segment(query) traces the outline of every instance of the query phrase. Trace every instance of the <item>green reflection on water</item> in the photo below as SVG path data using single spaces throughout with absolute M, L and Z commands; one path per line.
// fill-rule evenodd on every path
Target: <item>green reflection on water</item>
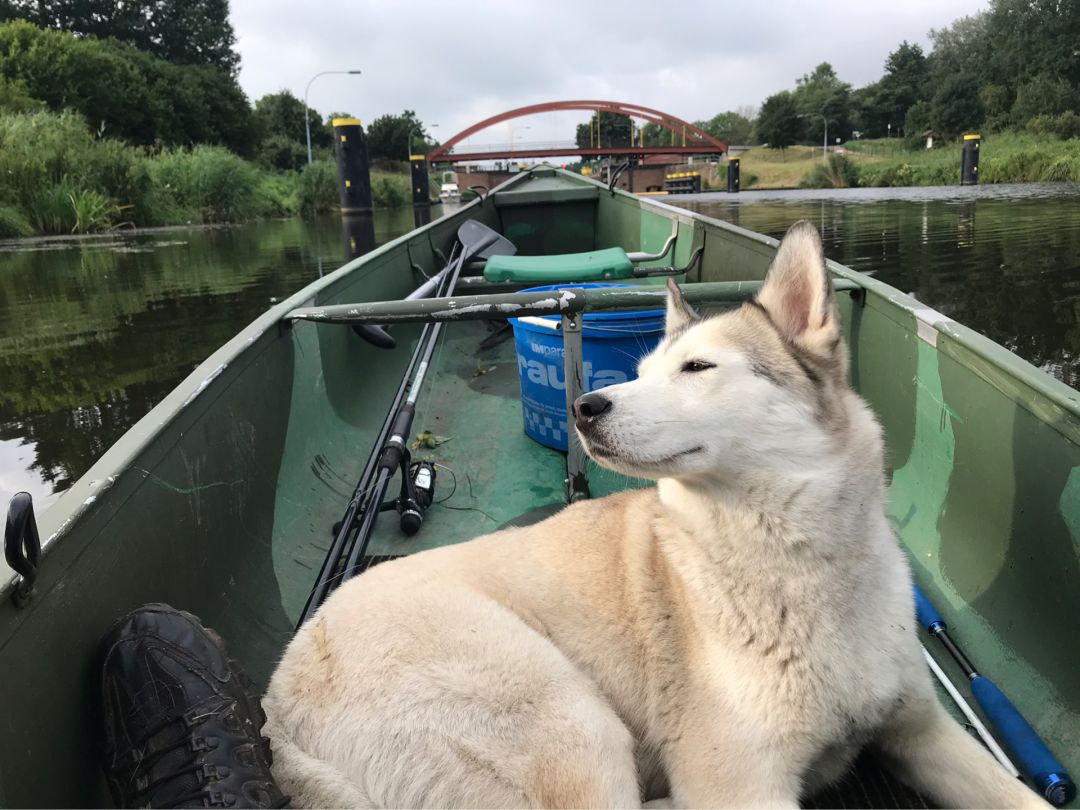
M 87 470 L 100 455 L 203 360 L 270 305 L 344 263 L 347 247 L 340 220 L 335 217 L 309 221 L 294 219 L 215 229 L 173 229 L 84 240 L 46 240 L 0 245 L 0 504 L 21 488 L 30 491 L 41 509 Z M 413 228 L 412 209 L 376 212 L 375 243 L 380 244 Z
M 869 189 L 704 195 L 689 201 L 673 197 L 670 201 L 748 229 L 778 237 L 795 221 L 806 218 L 822 229 L 828 257 L 857 270 L 867 272 L 992 339 L 1075 388 L 1080 386 L 1080 184 L 1033 184 L 1005 186 L 905 189 Z

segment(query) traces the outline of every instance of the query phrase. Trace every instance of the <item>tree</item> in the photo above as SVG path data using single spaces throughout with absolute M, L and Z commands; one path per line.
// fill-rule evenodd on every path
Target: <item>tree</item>
M 609 147 L 629 147 L 631 134 L 631 119 L 625 115 L 603 111 L 599 111 L 590 118 L 588 123 L 578 125 L 576 129 L 576 141 L 578 148 Z
M 735 111 L 726 111 L 718 114 L 708 121 L 697 122 L 697 126 L 712 136 L 729 144 L 743 145 L 751 143 L 753 131 L 753 120 Z
M 383 115 L 373 120 L 367 130 L 368 147 L 369 155 L 372 160 L 387 160 L 402 161 L 406 160 L 410 152 L 425 151 L 429 137 L 414 111 L 406 110 L 400 115 Z
M 915 103 L 928 97 L 929 85 L 929 70 L 927 60 L 920 46 L 903 41 L 897 49 L 890 53 L 886 61 L 885 72 L 879 84 L 881 93 L 891 105 L 893 118 L 900 121 L 904 120 L 908 109 Z
M 798 117 L 798 110 L 791 92 L 783 91 L 767 98 L 762 104 L 756 123 L 756 132 L 758 140 L 766 143 L 769 148 L 782 149 L 794 144 L 799 138 L 802 131 L 802 123 Z
M 9 81 L 19 82 L 29 96 L 43 101 L 53 110 L 73 109 L 83 115 L 93 130 L 137 144 L 190 145 L 197 143 L 223 144 L 239 154 L 250 154 L 253 145 L 250 104 L 232 76 L 217 67 L 202 65 L 174 65 L 120 41 L 80 37 L 54 30 L 44 30 L 23 21 L 0 24 L 0 73 Z
M 281 169 L 299 169 L 306 161 L 306 128 L 304 103 L 287 90 L 265 95 L 256 101 L 253 114 L 253 121 L 260 145 L 258 152 L 261 163 Z M 311 141 L 313 149 L 332 147 L 332 133 L 322 122 L 322 115 L 314 108 L 307 108 L 311 129 Z
M 648 122 L 639 130 L 638 135 L 639 142 L 646 146 L 662 146 L 668 144 L 670 140 L 670 130 L 656 123 Z
M 918 101 L 909 108 L 905 116 L 903 129 L 908 139 L 913 140 L 919 138 L 927 131 L 931 129 L 932 123 L 932 108 L 930 103 L 926 101 Z
M 930 86 L 940 89 L 941 84 L 950 78 L 963 78 L 977 82 L 986 76 L 986 54 L 991 53 L 998 43 L 992 43 L 988 34 L 988 13 L 982 12 L 975 15 L 960 18 L 944 29 L 932 29 L 929 34 L 933 47 L 930 63 Z
M 850 85 L 840 80 L 829 62 L 820 63 L 811 73 L 799 78 L 792 97 L 799 113 L 803 115 L 802 138 L 810 143 L 820 143 L 823 138 L 824 117 L 828 120 L 829 135 L 848 140 L 851 130 L 851 119 Z
M 946 78 L 932 98 L 930 118 L 933 128 L 946 137 L 955 137 L 966 131 L 978 129 L 983 122 L 984 112 L 979 96 L 979 88 L 977 82 L 969 76 L 960 75 Z
M 1031 119 L 1040 115 L 1053 116 L 1078 109 L 1078 93 L 1065 79 L 1043 74 L 1019 85 L 1016 95 L 1016 100 L 1012 108 L 1012 119 L 1017 125 L 1023 126 Z
M 994 46 L 986 52 L 991 81 L 1014 91 L 1019 86 L 1040 76 L 1057 77 L 1074 89 L 1080 86 L 1080 61 L 1077 57 L 1077 45 L 1080 41 L 1080 5 L 1073 1 L 1053 0 L 993 0 L 984 22 L 986 41 Z
M 1005 88 L 1000 85 L 988 84 L 980 88 L 979 95 L 985 114 L 984 128 L 992 132 L 999 132 L 1007 128 L 1012 123 L 1008 100 L 1008 94 Z
M 131 44 L 158 57 L 177 64 L 206 65 L 215 66 L 235 76 L 239 66 L 239 57 L 235 50 L 235 35 L 228 18 L 228 0 L 157 0 L 153 2 L 118 2 L 114 0 L 0 0 L 0 20 L 23 19 L 41 27 L 73 33 L 81 37 L 112 38 Z

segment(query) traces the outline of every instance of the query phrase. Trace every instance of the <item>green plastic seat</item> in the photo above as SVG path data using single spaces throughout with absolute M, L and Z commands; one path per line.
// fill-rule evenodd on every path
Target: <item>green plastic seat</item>
M 547 284 L 565 282 L 587 282 L 631 278 L 633 273 L 632 263 L 623 248 L 616 247 L 580 253 L 543 256 L 500 255 L 491 257 L 487 260 L 484 271 L 484 277 L 487 281 Z

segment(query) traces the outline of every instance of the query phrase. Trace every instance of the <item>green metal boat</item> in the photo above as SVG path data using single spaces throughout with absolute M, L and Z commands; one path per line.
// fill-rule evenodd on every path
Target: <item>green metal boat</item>
M 664 294 L 651 278 L 636 287 L 555 296 L 516 293 L 468 264 L 453 299 L 402 300 L 450 259 L 461 223 L 472 219 L 506 236 L 524 257 L 555 256 L 620 248 L 645 268 L 672 267 L 690 300 L 706 308 L 728 306 L 754 293 L 776 251 L 775 240 L 647 198 L 635 197 L 571 173 L 545 168 L 522 173 L 488 195 L 340 268 L 269 310 L 220 348 L 122 438 L 38 520 L 43 549 L 39 560 L 15 558 L 24 575 L 11 576 L 0 597 L 0 805 L 68 806 L 108 803 L 97 753 L 98 640 L 115 618 L 143 603 L 162 601 L 195 613 L 228 640 L 231 653 L 264 684 L 306 606 L 401 384 L 425 321 L 445 321 L 417 402 L 412 435 L 428 431 L 434 438 L 414 454 L 438 463 L 438 489 L 419 532 L 409 536 L 389 517 L 378 520 L 362 555 L 368 562 L 468 539 L 548 505 L 584 494 L 583 472 L 593 497 L 644 483 L 629 480 L 532 441 L 523 431 L 515 345 L 492 332 L 509 315 L 559 314 L 571 325 L 584 309 L 652 307 Z M 881 282 L 832 263 L 851 354 L 851 380 L 882 421 L 887 439 L 892 522 L 909 553 L 916 580 L 947 617 L 971 658 L 1004 689 L 1069 771 L 1080 770 L 1080 394 L 992 342 Z M 391 324 L 397 348 L 379 348 L 348 324 Z M 966 678 L 942 657 L 942 667 L 959 684 Z

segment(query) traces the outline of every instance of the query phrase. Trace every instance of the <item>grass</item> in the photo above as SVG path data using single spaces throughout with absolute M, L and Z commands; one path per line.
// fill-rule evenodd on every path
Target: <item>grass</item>
M 755 147 L 739 155 L 740 161 L 740 179 L 742 188 L 769 189 L 792 188 L 798 187 L 803 177 L 821 164 L 821 150 L 803 146 L 793 146 L 782 150 L 775 150 L 764 147 Z M 748 175 L 754 175 L 756 179 L 752 184 L 747 182 Z
M 20 113 L 0 112 L 0 238 L 13 238 L 37 234 L 62 234 L 107 231 L 118 227 L 233 222 L 336 211 L 339 199 L 336 167 L 333 161 L 317 161 L 300 172 L 282 172 L 265 169 L 221 147 L 207 146 L 159 151 L 133 147 L 91 132 L 80 115 L 32 111 Z M 409 179 L 404 175 L 376 170 L 371 173 L 374 207 L 406 205 L 410 199 Z
M 744 189 L 751 186 L 745 181 L 748 174 L 756 175 L 755 189 L 848 187 L 856 185 L 868 187 L 956 185 L 959 181 L 960 142 L 948 142 L 928 151 L 920 143 L 908 143 L 900 139 L 879 139 L 846 143 L 844 157 L 830 155 L 828 165 L 822 162 L 820 149 L 802 146 L 779 150 L 756 147 L 740 155 Z M 1061 139 L 1016 132 L 987 135 L 982 141 L 979 170 L 982 184 L 1075 181 L 1080 181 L 1080 138 Z

